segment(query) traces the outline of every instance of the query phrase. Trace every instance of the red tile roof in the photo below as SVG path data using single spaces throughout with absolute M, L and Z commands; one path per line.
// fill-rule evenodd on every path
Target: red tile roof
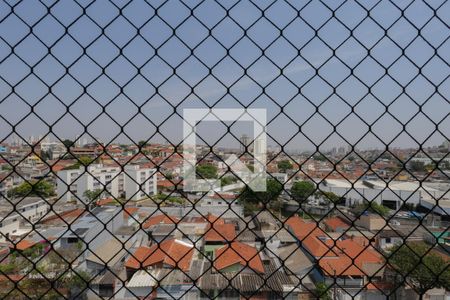
M 48 217 L 42 220 L 40 223 L 48 224 L 63 223 L 64 221 L 70 224 L 71 223 L 77 218 L 85 212 L 85 209 L 72 209 L 74 210 L 70 210 L 64 211 L 59 213 Z
M 335 241 L 330 239 L 326 239 L 326 234 L 318 227 L 316 223 L 308 223 L 298 217 L 292 217 L 286 222 L 299 240 L 302 240 L 302 245 L 312 255 L 318 258 L 319 265 L 327 276 L 364 276 L 364 264 L 379 264 L 383 263 L 383 258 L 374 248 L 362 245 L 351 239 L 339 240 Z M 325 241 L 321 241 L 320 237 L 325 237 Z
M 334 231 L 336 231 L 340 228 L 346 229 L 350 227 L 347 223 L 344 222 L 341 218 L 337 217 L 333 217 L 325 220 L 324 222 L 327 227 Z
M 116 201 L 112 198 L 106 198 L 102 199 L 96 201 L 98 202 L 96 202 L 98 206 L 102 206 L 110 203 L 114 203 Z
M 125 262 L 125 267 L 135 269 L 143 268 L 161 263 L 169 265 L 175 268 L 177 267 L 184 271 L 189 271 L 191 262 L 194 252 L 193 246 L 178 240 L 171 239 L 164 241 L 159 244 L 155 244 L 150 247 L 139 247 L 135 253 Z
M 247 266 L 256 272 L 264 273 L 264 267 L 262 261 L 256 248 L 246 244 L 239 242 L 235 241 L 230 244 L 220 248 L 216 250 L 216 253 L 214 263 L 214 267 L 219 270 L 223 270 L 223 269 L 236 264 L 240 264 L 245 267 Z
M 323 230 L 319 228 L 315 222 L 306 222 L 299 217 L 290 217 L 286 223 L 302 244 L 308 251 L 312 256 L 316 257 L 331 256 L 335 256 L 335 255 L 329 246 L 328 246 L 317 237 L 320 236 L 326 236 L 326 234 Z
M 172 216 L 168 216 L 164 214 L 159 215 L 153 216 L 147 219 L 143 224 L 143 228 L 146 229 L 154 225 L 159 224 L 172 224 L 180 222 L 178 221 L 180 220 L 176 217 Z
M 210 225 L 208 229 L 205 233 L 204 238 L 206 242 L 221 242 L 232 241 L 236 238 L 236 234 L 235 227 L 233 224 L 222 224 L 214 223 L 211 227 Z
M 125 220 L 126 219 L 131 216 L 139 210 L 139 208 L 137 207 L 125 207 L 123 212 L 123 216 Z
M 32 241 L 24 239 L 20 241 L 16 244 L 16 249 L 22 251 L 30 248 L 37 244 L 37 242 L 36 241 Z M 14 247 L 13 244 L 12 247 Z

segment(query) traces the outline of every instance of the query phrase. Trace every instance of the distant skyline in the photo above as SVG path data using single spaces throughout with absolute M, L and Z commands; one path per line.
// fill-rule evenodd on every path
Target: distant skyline
M 53 133 L 60 137 L 71 138 L 83 134 L 85 125 L 92 136 L 123 143 L 144 140 L 156 133 L 154 142 L 164 142 L 164 138 L 177 145 L 182 139 L 182 108 L 236 108 L 242 105 L 254 108 L 266 108 L 268 112 L 268 145 L 275 145 L 273 138 L 290 149 L 309 150 L 322 143 L 324 149 L 348 145 L 344 139 L 362 149 L 384 147 L 383 142 L 401 148 L 438 145 L 450 138 L 450 52 L 449 29 L 450 3 L 445 1 L 382 1 L 378 4 L 331 1 L 276 1 L 272 3 L 265 1 L 204 1 L 169 1 L 158 8 L 161 1 L 151 1 L 153 7 L 144 2 L 134 1 L 125 7 L 119 17 L 122 1 L 79 2 L 86 7 L 87 16 L 75 1 L 54 2 L 42 1 L 50 7 L 50 11 L 38 1 L 16 3 L 12 1 L 0 2 L 0 142 L 14 130 L 25 137 L 45 135 L 51 124 Z M 212 141 L 224 132 L 224 125 L 208 124 L 200 127 L 200 134 Z M 236 125 L 231 129 L 238 136 L 247 132 L 246 125 Z M 233 138 L 227 137 L 221 142 L 226 145 L 233 142 Z M 374 133 L 362 138 L 369 129 Z M 394 4 L 405 10 L 404 16 Z M 121 126 L 129 138 L 121 133 Z M 416 38 L 419 28 L 421 36 Z

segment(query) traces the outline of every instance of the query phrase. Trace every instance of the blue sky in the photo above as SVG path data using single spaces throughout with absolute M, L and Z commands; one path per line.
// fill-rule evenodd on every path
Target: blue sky
M 178 143 L 182 137 L 181 117 L 173 114 L 175 109 L 181 116 L 183 108 L 236 107 L 267 108 L 269 124 L 267 128 L 269 136 L 291 149 L 312 149 L 314 143 L 326 148 L 347 144 L 343 138 L 363 148 L 383 146 L 380 139 L 394 147 L 410 147 L 426 141 L 426 145 L 440 144 L 445 138 L 450 138 L 450 91 L 449 42 L 450 4 L 444 1 L 392 1 L 382 1 L 374 7 L 375 1 L 219 1 L 133 1 L 125 6 L 125 1 L 65 1 L 61 2 L 28 0 L 17 4 L 13 1 L 0 1 L 0 139 L 4 139 L 12 130 L 11 123 L 23 137 L 42 135 L 49 131 L 47 122 L 57 136 L 72 138 L 83 133 L 85 125 L 90 134 L 105 141 L 129 142 L 123 134 L 116 138 L 121 126 L 131 140 L 149 139 L 159 129 L 152 141 L 163 141 L 162 134 L 171 142 Z M 199 134 L 210 140 L 224 133 L 225 126 L 217 124 L 202 126 Z M 231 130 L 238 136 L 247 131 L 248 127 L 236 125 Z M 234 139 L 227 136 L 220 145 L 231 145 Z M 362 138 L 369 126 L 374 133 Z M 398 135 L 409 120 L 405 128 L 410 136 L 405 133 Z M 34 113 L 30 115 L 30 106 L 35 104 Z M 72 116 L 67 114 L 65 105 L 69 106 Z

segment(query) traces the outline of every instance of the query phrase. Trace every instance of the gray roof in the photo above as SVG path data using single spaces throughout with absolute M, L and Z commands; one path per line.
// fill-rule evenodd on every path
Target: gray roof
M 107 265 L 108 267 L 112 267 L 116 265 L 125 255 L 129 253 L 126 249 L 130 249 L 130 243 L 126 243 L 124 246 L 118 239 L 112 238 L 94 250 L 90 250 L 91 254 L 87 256 L 86 260 L 102 265 Z
M 240 272 L 240 273 L 233 272 L 227 273 L 212 273 L 210 268 L 198 281 L 198 287 L 204 291 L 219 289 L 217 290 L 236 289 L 243 293 L 266 292 L 272 292 L 278 294 L 281 298 L 283 294 L 284 286 L 288 285 L 292 285 L 292 282 L 282 268 L 278 268 L 272 259 L 264 263 L 265 272 L 262 274 Z M 204 266 L 203 270 L 209 269 L 209 266 Z M 205 261 L 205 264 L 209 265 L 209 262 Z
M 305 270 L 305 269 L 309 269 L 314 266 L 314 263 L 302 249 L 296 244 L 293 244 L 288 246 L 277 249 L 276 253 L 280 260 L 282 260 L 286 269 L 291 273 L 298 274 Z
M 261 230 L 262 235 L 263 235 L 266 241 L 269 240 L 279 240 L 284 243 L 287 243 L 292 242 L 292 243 L 296 242 L 296 237 L 285 228 L 282 228 L 278 230 Z

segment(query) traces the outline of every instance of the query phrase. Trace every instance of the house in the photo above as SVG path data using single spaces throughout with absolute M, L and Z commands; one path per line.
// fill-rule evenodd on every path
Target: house
M 236 241 L 231 243 L 218 249 L 216 249 L 215 253 L 214 268 L 219 271 L 224 273 L 231 272 L 240 272 L 247 273 L 251 272 L 260 273 L 264 273 L 264 267 L 261 258 L 257 249 L 244 243 L 238 242 Z
M 214 259 L 214 254 L 216 249 L 220 248 L 226 244 L 233 241 L 236 237 L 236 232 L 234 224 L 229 224 L 218 222 L 213 223 L 209 224 L 208 228 L 203 236 L 204 240 L 204 251 L 207 256 Z
M 354 221 L 354 225 L 357 226 L 363 227 L 370 231 L 375 231 L 383 229 L 387 224 L 387 220 L 378 214 L 370 213 L 366 212 L 363 214 L 358 218 Z
M 72 208 L 74 209 L 69 209 L 58 212 L 53 210 L 53 214 L 50 214 L 46 217 L 42 219 L 39 223 L 40 224 L 49 226 L 53 226 L 70 224 L 76 221 L 81 215 L 85 213 L 85 209 L 83 208 Z
M 384 251 L 388 250 L 393 247 L 400 244 L 404 243 L 405 241 L 412 242 L 417 242 L 425 240 L 423 235 L 430 236 L 429 232 L 425 230 L 416 229 L 414 225 L 412 226 L 394 226 L 390 227 L 388 226 L 382 230 L 380 230 L 376 236 L 376 247 Z
M 265 246 L 267 250 L 267 254 L 270 256 L 276 255 L 277 251 L 280 247 L 284 247 L 298 243 L 294 235 L 285 228 L 283 226 L 282 228 L 269 230 L 261 230 L 261 233 L 264 239 Z
M 158 215 L 152 216 L 146 219 L 142 225 L 143 230 L 144 229 L 148 229 L 153 226 L 159 224 L 174 224 L 179 222 L 179 219 L 176 217 L 164 214 L 160 214 Z
M 350 225 L 343 221 L 341 218 L 337 217 L 332 217 L 324 220 L 325 227 L 327 231 L 343 233 L 344 232 L 350 228 Z
M 292 299 L 298 299 L 298 293 L 293 282 L 289 277 L 273 258 L 261 258 L 262 254 L 254 247 L 237 242 L 233 242 L 230 246 L 226 246 L 216 250 L 216 259 L 214 263 L 214 268 L 209 268 L 209 261 L 205 260 L 197 267 L 204 273 L 198 279 L 196 284 L 201 292 L 202 298 L 215 299 L 284 299 L 288 296 Z M 238 258 L 237 251 L 244 258 Z M 220 253 L 223 253 L 222 259 L 218 258 Z
M 85 269 L 91 274 L 104 274 L 107 270 L 116 267 L 124 261 L 124 257 L 129 254 L 127 250 L 131 247 L 131 243 L 123 243 L 115 238 L 116 237 L 112 237 L 104 243 L 98 247 L 92 250 L 89 247 L 88 253 L 85 260 Z
M 126 273 L 129 280 L 137 270 L 151 268 L 160 268 L 179 269 L 186 272 L 190 269 L 192 258 L 195 252 L 193 245 L 176 239 L 164 240 L 159 244 L 155 244 L 149 247 L 145 246 L 140 247 L 131 255 L 129 257 L 125 263 Z
M 87 246 L 81 241 L 83 241 L 89 244 L 89 249 L 96 249 L 101 245 L 111 239 L 111 233 L 115 232 L 115 230 L 123 226 L 124 222 L 120 207 L 105 206 L 103 207 L 97 207 L 91 211 L 84 214 L 73 222 L 61 237 L 57 240 L 58 246 L 65 248 L 80 243 L 83 249 Z M 84 251 L 83 256 L 88 255 L 88 251 Z
M 320 272 L 320 277 L 315 280 L 322 282 L 329 286 L 337 284 L 337 288 L 347 291 L 342 295 L 336 295 L 337 299 L 365 299 L 369 292 L 372 295 L 378 293 L 375 297 L 382 296 L 379 290 L 368 290 L 369 283 L 383 283 L 384 277 L 384 267 L 385 263 L 383 257 L 376 249 L 369 245 L 364 246 L 354 240 L 340 237 L 336 239 L 319 228 L 315 222 L 308 223 L 298 217 L 291 217 L 287 221 L 288 228 L 295 234 L 301 247 L 306 253 L 314 258 Z
M 283 262 L 285 271 L 289 274 L 294 274 L 301 278 L 307 275 L 312 275 L 314 271 L 315 264 L 313 259 L 308 255 L 296 244 L 292 244 L 287 246 L 278 248 L 276 251 L 276 256 Z

